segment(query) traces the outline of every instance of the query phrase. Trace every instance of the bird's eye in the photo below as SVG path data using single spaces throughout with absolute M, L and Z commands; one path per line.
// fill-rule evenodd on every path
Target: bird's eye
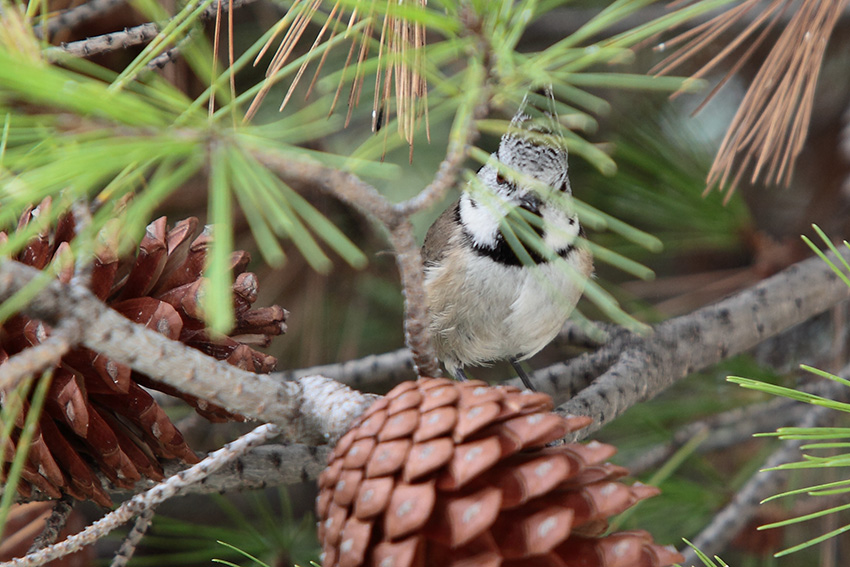
M 501 173 L 497 173 L 497 183 L 500 184 L 504 184 L 506 183 L 506 179 L 505 178 Z

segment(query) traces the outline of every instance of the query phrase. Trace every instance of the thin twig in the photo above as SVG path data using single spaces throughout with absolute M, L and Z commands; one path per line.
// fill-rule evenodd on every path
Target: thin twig
M 153 59 L 146 65 L 147 69 L 152 71 L 161 70 L 167 66 L 175 62 L 179 57 L 183 47 L 191 40 L 192 34 L 190 33 L 175 46 L 166 50 L 162 53 Z
M 30 554 L 53 544 L 58 538 L 60 533 L 64 528 L 71 513 L 73 508 L 70 497 L 66 496 L 55 502 L 50 515 L 45 521 L 45 526 L 43 530 L 34 540 L 27 553 Z
M 150 41 L 157 36 L 161 27 L 155 23 L 146 23 L 134 27 L 73 42 L 63 43 L 58 46 L 45 50 L 45 55 L 49 58 L 58 58 L 60 54 L 81 57 L 87 57 L 120 49 L 124 49 Z M 221 10 L 225 13 L 231 9 L 236 9 L 254 2 L 257 0 L 221 0 Z M 199 20 L 209 20 L 216 17 L 216 12 L 219 2 L 214 2 L 201 13 Z
M 414 368 L 419 376 L 432 377 L 440 377 L 441 373 L 429 329 L 429 318 L 424 283 L 424 270 L 422 256 L 414 235 L 412 223 L 406 219 L 392 229 L 391 240 L 395 248 L 397 263 L 405 296 L 405 310 L 404 325 L 406 344 L 411 348 Z
M 77 57 L 87 57 L 120 49 L 126 49 L 133 46 L 148 42 L 159 34 L 159 27 L 153 23 L 146 23 L 131 28 L 73 42 L 61 43 L 59 47 L 45 49 L 45 55 L 49 58 L 58 56 L 60 52 Z
M 71 285 L 77 285 L 90 288 L 94 264 L 92 260 L 93 255 L 89 249 L 83 250 L 78 249 L 75 261 L 73 275 L 70 281 Z M 87 200 L 76 200 L 72 203 L 71 210 L 74 220 L 75 232 L 79 234 L 86 232 L 92 224 L 92 219 L 90 206 Z
M 409 348 L 403 348 L 391 352 L 374 355 L 339 363 L 316 366 L 302 369 L 296 369 L 273 373 L 274 378 L 284 380 L 291 380 L 310 375 L 320 375 L 339 381 L 359 390 L 375 388 L 377 386 L 389 383 L 396 383 L 415 377 L 411 354 Z
M 0 563 L 0 567 L 36 567 L 65 556 L 94 543 L 124 523 L 174 496 L 186 487 L 202 481 L 212 473 L 233 460 L 244 454 L 253 447 L 259 445 L 280 434 L 280 428 L 271 424 L 265 424 L 214 452 L 199 463 L 163 481 L 150 490 L 135 496 L 122 504 L 116 509 L 78 533 L 61 542 L 23 557 Z
M 151 506 L 140 513 L 135 522 L 133 527 L 125 538 L 110 564 L 110 567 L 125 567 L 133 556 L 139 543 L 144 536 L 151 525 L 154 517 L 155 506 Z
M 127 0 L 89 0 L 88 2 L 62 11 L 56 15 L 49 18 L 46 25 L 48 37 L 52 37 L 60 32 L 72 29 L 88 21 L 101 16 L 113 9 L 125 3 Z M 42 38 L 42 25 L 35 25 L 33 31 L 37 37 Z
M 429 209 L 442 200 L 450 189 L 457 184 L 459 174 L 467 156 L 468 150 L 480 134 L 475 126 L 475 121 L 486 116 L 488 108 L 486 102 L 489 95 L 486 89 L 480 89 L 481 94 L 468 123 L 462 126 L 462 132 L 466 135 L 460 140 L 451 142 L 447 150 L 447 155 L 441 163 L 433 180 L 422 191 L 412 198 L 394 206 L 395 212 L 400 215 L 408 216 L 417 212 Z

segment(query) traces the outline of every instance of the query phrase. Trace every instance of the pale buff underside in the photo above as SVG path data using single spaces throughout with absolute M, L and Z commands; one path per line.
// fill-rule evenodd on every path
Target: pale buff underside
M 456 242 L 449 242 L 448 251 L 439 264 L 426 269 L 426 288 L 431 319 L 431 330 L 438 356 L 452 373 L 457 366 L 486 364 L 492 361 L 515 357 L 521 360 L 534 355 L 553 339 L 570 315 L 581 294 L 582 284 L 555 265 L 543 263 L 533 268 L 501 265 Z M 578 248 L 567 259 L 578 273 L 589 275 L 593 267 L 589 251 Z M 453 241 L 461 236 L 456 232 L 448 240 Z

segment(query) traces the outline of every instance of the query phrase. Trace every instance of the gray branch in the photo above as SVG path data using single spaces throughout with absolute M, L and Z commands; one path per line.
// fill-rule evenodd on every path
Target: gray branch
M 320 375 L 336 380 L 358 389 L 369 389 L 375 386 L 390 383 L 396 383 L 406 380 L 415 378 L 410 350 L 405 347 L 391 352 L 368 356 L 344 362 L 278 372 L 272 374 L 273 377 L 283 380 L 292 380 L 303 376 Z
M 61 499 L 56 501 L 50 514 L 45 521 L 45 526 L 43 530 L 34 540 L 27 553 L 33 553 L 48 546 L 53 544 L 58 538 L 65 526 L 73 508 L 70 502 L 70 497 L 65 496 Z
M 819 258 L 806 260 L 744 292 L 706 308 L 657 326 L 654 334 L 642 338 L 620 330 L 608 330 L 609 340 L 597 351 L 537 372 L 537 382 L 554 386 L 556 396 L 563 399 L 562 383 L 577 389 L 586 382 L 593 382 L 559 410 L 590 415 L 597 419 L 594 429 L 639 401 L 648 399 L 681 377 L 748 348 L 774 334 L 831 307 L 850 296 L 846 287 Z M 53 325 L 68 318 L 82 322 L 79 342 L 154 378 L 238 412 L 282 424 L 288 439 L 316 444 L 345 430 L 349 422 L 374 400 L 329 379 L 303 378 L 294 383 L 245 372 L 213 359 L 133 323 L 113 311 L 82 288 L 51 281 L 25 310 L 31 315 Z M 270 478 L 301 480 L 316 476 L 324 461 L 315 449 L 294 446 L 271 451 L 272 472 L 258 472 L 256 477 L 241 473 L 225 474 L 213 490 L 224 490 L 240 486 L 255 486 L 270 482 Z M 0 301 L 4 301 L 41 273 L 11 260 L 0 264 Z M 275 451 L 301 454 L 299 459 L 275 457 Z M 253 464 L 247 461 L 240 464 L 244 471 L 252 470 Z M 397 353 L 385 356 L 404 360 L 404 355 Z M 603 376 L 593 383 L 596 370 Z
M 200 482 L 185 487 L 180 491 L 179 495 L 218 493 L 265 488 L 269 486 L 287 485 L 315 480 L 325 467 L 331 447 L 327 446 L 316 447 L 298 444 L 288 445 L 273 444 L 256 447 L 246 454 L 234 460 Z M 177 465 L 171 465 L 166 468 L 166 475 L 176 474 L 185 467 Z M 147 480 L 139 484 L 136 488 L 145 489 L 153 486 L 155 482 Z
M 57 55 L 61 52 L 75 57 L 87 57 L 120 49 L 126 49 L 133 46 L 148 42 L 158 35 L 160 27 L 153 23 L 146 23 L 119 31 L 68 43 L 63 42 L 58 48 L 49 48 L 46 52 L 47 56 Z
M 266 375 L 250 373 L 218 360 L 127 319 L 107 306 L 82 286 L 67 285 L 51 280 L 38 293 L 38 297 L 27 305 L 24 312 L 51 325 L 70 319 L 78 322 L 81 334 L 77 338 L 81 344 L 164 383 L 247 416 L 278 424 L 287 440 L 319 444 L 335 439 L 346 430 L 350 421 L 372 403 L 374 396 L 363 395 L 329 379 L 318 377 L 306 377 L 296 382 L 279 382 Z M 12 295 L 43 275 L 40 271 L 20 263 L 8 260 L 0 263 L 0 302 L 8 300 Z
M 370 355 L 360 358 L 338 363 L 332 363 L 299 369 L 286 370 L 272 373 L 273 377 L 280 380 L 294 380 L 304 376 L 321 375 L 338 381 L 359 390 L 374 391 L 415 377 L 410 349 L 402 348 L 391 352 Z M 568 321 L 553 341 L 551 347 L 558 348 L 576 347 L 583 348 L 597 348 L 604 344 L 606 334 L 615 332 L 617 328 L 613 325 L 602 323 L 594 323 L 595 328 L 588 329 L 586 325 L 580 325 L 572 321 Z
M 535 383 L 547 383 L 555 392 L 558 413 L 586 415 L 595 419 L 591 426 L 572 435 L 571 439 L 579 439 L 600 428 L 635 404 L 653 397 L 677 381 L 693 373 L 751 348 L 768 338 L 834 306 L 850 297 L 850 290 L 821 259 L 812 258 L 794 265 L 753 287 L 715 304 L 657 325 L 651 335 L 643 337 L 623 331 L 598 351 L 535 373 Z M 583 385 L 586 378 L 587 386 L 571 399 L 563 403 L 575 388 Z M 610 362 L 610 366 L 596 379 L 594 372 Z
M 151 506 L 140 513 L 131 529 L 113 558 L 110 567 L 126 567 L 133 556 L 139 544 L 149 529 L 152 523 L 155 511 L 155 506 Z

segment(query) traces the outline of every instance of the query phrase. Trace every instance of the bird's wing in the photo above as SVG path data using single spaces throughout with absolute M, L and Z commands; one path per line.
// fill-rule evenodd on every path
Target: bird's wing
M 444 257 L 448 242 L 452 236 L 460 227 L 458 222 L 459 200 L 444 211 L 431 226 L 426 235 L 422 250 L 423 259 L 425 266 L 436 264 Z

